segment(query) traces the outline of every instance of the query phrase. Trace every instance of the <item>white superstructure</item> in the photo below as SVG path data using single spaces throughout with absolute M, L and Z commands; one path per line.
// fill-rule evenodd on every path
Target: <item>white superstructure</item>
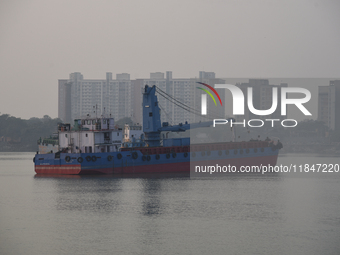
M 114 124 L 114 118 L 88 118 L 86 119 L 79 119 L 75 120 L 73 129 L 69 124 L 62 124 L 58 126 L 59 134 L 59 149 L 64 152 L 75 153 L 86 153 L 109 152 L 118 151 L 123 141 L 131 141 L 134 139 L 140 139 L 142 132 L 141 126 L 133 126 L 125 125 L 124 131 Z

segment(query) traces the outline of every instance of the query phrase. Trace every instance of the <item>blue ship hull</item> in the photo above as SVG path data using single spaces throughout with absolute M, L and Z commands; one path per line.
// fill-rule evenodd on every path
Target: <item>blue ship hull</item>
M 141 173 L 190 172 L 190 166 L 211 164 L 228 165 L 236 166 L 238 168 L 242 166 L 267 165 L 275 165 L 277 160 L 279 149 L 269 145 L 267 142 L 259 142 L 255 143 L 247 142 L 242 142 L 238 143 L 230 143 L 203 145 L 198 145 L 179 147 L 167 147 L 122 149 L 124 150 L 119 152 L 99 153 L 71 153 L 37 154 L 34 158 L 36 174 L 124 174 Z

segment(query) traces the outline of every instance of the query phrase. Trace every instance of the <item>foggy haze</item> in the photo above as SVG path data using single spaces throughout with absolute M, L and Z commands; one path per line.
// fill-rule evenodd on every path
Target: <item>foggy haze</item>
M 238 77 L 253 78 L 339 78 L 340 62 L 339 1 L 256 1 L 252 0 L 236 1 L 201 0 L 161 1 L 146 0 L 142 1 L 19 1 L 1 0 L 0 5 L 0 79 L 1 83 L 0 104 L 0 112 L 23 118 L 40 117 L 46 114 L 54 118 L 58 116 L 58 79 L 67 79 L 72 72 L 81 72 L 85 79 L 104 79 L 106 72 L 131 74 L 131 79 L 148 78 L 150 72 L 159 72 L 172 71 L 174 78 L 197 78 L 199 70 L 215 72 L 218 78 Z M 330 84 L 321 84 L 309 83 L 313 101 L 317 103 L 317 86 Z M 314 116 L 316 104 L 312 110 Z

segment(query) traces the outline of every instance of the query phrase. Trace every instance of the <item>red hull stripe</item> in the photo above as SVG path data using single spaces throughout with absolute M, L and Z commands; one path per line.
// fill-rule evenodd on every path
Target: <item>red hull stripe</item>
M 59 165 L 36 165 L 35 168 L 36 173 L 39 174 L 79 174 L 81 171 L 81 166 L 79 165 L 63 165 L 65 166 Z

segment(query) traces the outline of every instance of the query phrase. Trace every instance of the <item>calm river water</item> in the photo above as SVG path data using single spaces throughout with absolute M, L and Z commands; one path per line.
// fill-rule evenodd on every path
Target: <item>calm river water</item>
M 223 178 L 207 179 L 193 179 L 183 176 L 139 177 L 121 178 L 110 176 L 40 177 L 35 175 L 32 159 L 35 153 L 0 153 L 0 254 L 122 254 L 295 254 L 317 255 L 340 254 L 340 173 L 310 173 L 230 175 Z M 288 155 L 279 158 L 278 164 L 340 164 L 339 158 L 313 155 L 296 156 Z

